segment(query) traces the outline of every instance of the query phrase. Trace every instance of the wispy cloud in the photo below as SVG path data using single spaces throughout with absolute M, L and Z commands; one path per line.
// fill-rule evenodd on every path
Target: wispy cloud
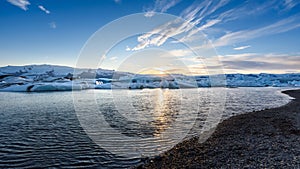
M 160 46 L 166 42 L 170 37 L 181 36 L 183 42 L 183 39 L 188 38 L 200 31 L 208 28 L 217 24 L 222 21 L 218 19 L 212 19 L 205 22 L 202 21 L 204 17 L 213 13 L 220 8 L 229 2 L 229 0 L 221 0 L 213 2 L 214 1 L 206 0 L 200 3 L 196 1 L 182 12 L 180 15 L 183 20 L 178 19 L 178 20 L 171 21 L 165 24 L 160 26 L 145 34 L 138 37 L 139 44 L 131 50 L 140 50 L 152 45 L 155 46 Z M 156 1 L 154 10 L 147 11 L 146 16 L 152 16 L 152 14 L 155 10 L 160 9 L 161 13 L 165 11 L 176 4 L 180 1 L 168 1 Z M 199 29 L 195 29 L 195 25 L 200 25 Z
M 223 55 L 215 56 L 211 58 L 196 57 L 184 58 L 178 58 L 182 61 L 187 61 L 189 69 L 193 74 L 205 74 L 205 71 L 209 72 L 214 71 L 224 71 L 224 73 L 263 73 L 261 72 L 268 73 L 283 73 L 300 72 L 300 67 L 299 69 L 300 61 L 300 54 L 287 54 L 265 53 L 241 53 L 239 54 Z
M 45 8 L 44 6 L 40 5 L 39 4 L 38 8 L 43 11 L 47 14 L 50 14 L 50 11 Z
M 284 7 L 285 5 L 285 10 L 289 10 L 293 8 L 299 4 L 300 3 L 299 0 L 284 0 L 283 3 Z
M 226 60 L 226 59 L 237 60 L 248 60 L 257 56 L 261 55 L 262 54 L 254 53 L 240 53 L 238 54 L 228 54 L 223 56 L 219 56 L 220 58 Z
M 28 11 L 28 7 L 26 6 L 30 5 L 30 2 L 27 0 L 7 0 L 8 2 L 16 6 L 17 6 L 22 9 L 26 11 L 27 9 Z
M 169 9 L 174 6 L 182 0 L 156 0 L 153 8 L 147 10 L 145 14 L 146 17 L 152 17 L 155 13 L 156 12 L 165 12 Z
M 177 50 L 172 50 L 168 51 L 168 56 L 173 57 L 182 57 L 189 56 L 193 55 L 193 54 L 191 50 L 181 49 L 175 49 Z
M 131 48 L 128 46 L 126 46 L 125 50 L 127 51 L 131 51 Z
M 266 53 L 268 54 L 260 53 L 243 53 L 239 54 L 235 54 L 229 55 L 219 56 L 221 60 L 226 61 L 255 61 L 260 62 L 277 63 L 282 63 L 298 65 L 300 64 L 300 55 L 295 54 L 282 54 Z
M 277 0 L 271 1 L 267 1 L 263 3 L 258 3 L 246 1 L 236 7 L 224 9 L 223 7 L 230 3 L 230 0 L 220 0 L 216 1 L 204 0 L 200 2 L 196 1 L 181 12 L 180 17 L 187 22 L 176 20 L 160 26 L 145 34 L 138 37 L 139 44 L 131 50 L 140 50 L 150 46 L 160 46 L 166 42 L 169 38 L 174 37 L 180 42 L 190 42 L 195 40 L 197 35 L 199 36 L 198 32 L 213 32 L 209 30 L 214 30 L 213 34 L 208 35 L 210 39 L 216 47 L 231 45 L 235 43 L 241 42 L 256 38 L 263 36 L 271 35 L 286 32 L 300 27 L 300 19 L 299 15 L 295 15 L 264 26 L 253 29 L 243 29 L 232 31 L 221 28 L 218 29 L 218 25 L 221 24 L 253 15 L 257 16 L 263 14 L 268 10 L 278 9 L 278 5 L 282 4 L 282 1 Z M 147 15 L 151 16 L 154 11 L 159 9 L 163 11 L 177 4 L 180 1 L 169 1 L 166 0 L 162 1 L 155 1 L 155 7 L 146 14 Z M 298 4 L 293 0 L 286 0 L 285 4 L 291 8 Z M 238 47 L 233 50 L 242 50 L 246 48 Z M 168 2 L 173 5 L 162 5 Z M 165 9 L 161 6 L 167 7 Z
M 300 64 L 300 55 L 282 54 L 266 53 L 268 54 L 252 53 L 240 53 L 242 54 L 227 55 L 223 56 L 219 56 L 219 57 L 222 61 L 224 69 L 227 73 L 235 72 L 246 73 L 255 73 L 255 72 L 259 73 L 263 72 L 276 73 L 299 72 L 300 70 L 299 66 Z
M 55 29 L 57 28 L 57 26 L 55 22 L 50 22 L 52 23 L 49 23 L 50 28 Z
M 112 61 L 117 61 L 118 57 L 110 57 L 109 60 Z
M 188 31 L 187 35 L 184 36 L 180 39 L 177 41 L 183 42 L 194 41 L 192 40 L 196 39 L 194 35 L 196 34 L 200 31 L 202 31 L 215 25 L 216 24 L 217 24 L 222 21 L 218 19 L 212 19 L 214 20 L 210 20 L 206 22 L 206 23 L 202 25 L 198 28 L 196 27 L 190 30 L 186 30 Z
M 215 17 L 212 19 L 204 19 L 206 18 L 210 15 L 212 14 L 220 8 L 226 5 L 229 1 L 230 0 L 224 0 L 214 1 L 206 0 L 199 4 L 196 4 L 199 2 L 195 1 L 191 6 L 186 9 L 181 13 L 181 17 L 190 22 L 191 22 L 192 25 L 197 26 L 199 27 L 196 32 L 194 30 L 194 33 L 190 33 L 187 37 L 191 37 L 194 34 L 199 31 L 202 31 L 215 25 L 222 21 L 225 15 L 219 14 L 221 16 Z
M 266 11 L 272 9 L 272 6 L 275 6 L 276 2 L 277 1 L 268 1 L 264 3 L 254 7 L 248 4 L 250 2 L 244 1 L 243 5 L 239 6 L 214 14 L 214 12 L 226 5 L 231 1 L 228 0 L 220 0 L 219 2 L 215 4 L 211 4 L 210 2 L 203 1 L 202 4 L 207 7 L 201 9 L 202 8 L 198 8 L 202 11 L 195 15 L 193 19 L 194 25 L 197 25 L 198 28 L 196 30 L 189 32 L 189 34 L 181 39 L 180 41 L 185 42 L 189 41 L 192 39 L 194 39 L 193 35 L 200 31 L 205 32 L 212 32 L 216 33 L 214 31 L 218 30 L 217 34 L 223 31 L 224 32 L 228 32 L 227 30 L 221 29 L 216 28 L 217 24 L 222 23 L 224 23 L 240 19 L 247 16 L 256 15 L 256 16 L 262 14 Z M 183 13 L 189 13 L 189 10 L 185 10 L 187 11 Z M 208 6 L 212 6 L 209 9 Z M 215 34 L 209 34 L 211 36 Z M 194 13 L 190 11 L 190 13 L 192 13 L 193 14 Z
M 249 45 L 245 45 L 247 46 L 243 46 L 232 48 L 235 50 L 242 50 L 252 47 Z
M 151 45 L 156 46 L 160 46 L 166 42 L 168 38 L 175 36 L 182 33 L 188 29 L 192 29 L 189 27 L 192 27 L 189 22 L 185 22 L 181 20 L 175 20 L 167 23 L 156 28 L 149 32 L 138 37 L 137 41 L 140 43 L 135 47 L 131 49 L 134 51 L 143 49 Z
M 233 32 L 230 32 L 224 35 L 214 42 L 212 43 L 216 46 L 224 46 L 235 43 L 244 41 L 263 36 L 281 33 L 289 31 L 300 27 L 300 23 L 299 22 L 300 18 L 299 15 L 295 15 L 285 19 L 283 19 L 270 25 L 255 29 L 249 30 L 245 30 Z

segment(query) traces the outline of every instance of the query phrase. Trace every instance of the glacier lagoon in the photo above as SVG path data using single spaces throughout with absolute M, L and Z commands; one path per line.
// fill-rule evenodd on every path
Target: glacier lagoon
M 173 140 L 168 137 L 161 137 L 161 134 L 167 131 L 177 119 L 185 119 L 169 134 L 185 133 L 182 138 L 188 137 L 193 131 L 186 133 L 193 124 L 204 119 L 211 107 L 216 105 L 216 100 L 224 101 L 224 111 L 220 114 L 221 120 L 237 114 L 276 107 L 286 104 L 290 101 L 290 97 L 280 93 L 284 88 L 250 88 L 215 88 L 181 89 L 173 90 L 165 89 L 123 90 L 88 90 L 69 92 L 51 92 L 33 93 L 1 92 L 0 99 L 1 108 L 0 113 L 0 168 L 49 167 L 102 167 L 109 167 L 126 168 L 140 163 L 143 156 L 143 150 L 137 150 L 139 156 L 125 157 L 120 156 L 113 150 L 121 150 L 118 144 L 104 144 L 106 139 L 112 143 L 116 142 L 126 136 L 130 138 L 140 138 L 132 146 L 138 145 L 151 155 L 166 150 L 164 145 L 175 145 L 179 140 Z M 107 127 L 93 133 L 105 139 L 96 140 L 86 127 L 82 118 L 78 112 L 78 108 L 84 110 L 89 123 L 95 112 L 104 115 L 104 120 L 109 124 Z M 192 108 L 198 105 L 194 115 L 186 116 Z M 121 132 L 122 137 L 118 135 L 108 132 L 113 130 Z M 160 143 L 161 147 L 153 147 L 153 142 Z M 217 95 L 226 91 L 226 95 Z M 135 126 L 142 124 L 146 126 Z M 91 105 L 91 101 L 96 104 Z M 133 123 L 137 121 L 142 123 Z

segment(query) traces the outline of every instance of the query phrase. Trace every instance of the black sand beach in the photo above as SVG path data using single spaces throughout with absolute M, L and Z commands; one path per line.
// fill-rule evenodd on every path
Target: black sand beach
M 300 168 L 300 90 L 290 90 L 282 92 L 296 98 L 287 105 L 277 108 L 253 112 L 232 117 L 219 124 L 216 130 L 210 138 L 205 143 L 199 143 L 197 138 L 193 138 L 185 141 L 177 145 L 167 152 L 147 161 L 144 165 L 137 168 Z

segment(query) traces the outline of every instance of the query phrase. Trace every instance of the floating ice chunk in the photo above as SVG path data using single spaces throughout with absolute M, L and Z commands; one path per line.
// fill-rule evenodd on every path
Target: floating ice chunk
M 46 84 L 40 84 L 34 85 L 30 91 L 36 92 L 47 91 L 65 91 L 76 90 L 80 90 L 82 89 L 81 86 L 76 86 L 69 83 L 48 83 Z
M 22 85 L 15 84 L 11 85 L 8 87 L 1 89 L 1 91 L 6 91 L 23 92 L 37 92 L 56 91 L 66 91 L 77 90 L 81 90 L 89 88 L 89 85 L 84 83 L 77 83 L 67 82 L 65 83 L 30 83 Z
M 112 84 L 110 83 L 105 83 L 107 84 L 103 84 L 95 85 L 95 89 L 111 89 L 112 88 Z
M 1 89 L 1 91 L 7 91 L 20 92 L 24 92 L 29 91 L 27 90 L 35 85 L 29 84 L 21 85 L 15 84 L 13 85 L 11 85 L 5 88 Z

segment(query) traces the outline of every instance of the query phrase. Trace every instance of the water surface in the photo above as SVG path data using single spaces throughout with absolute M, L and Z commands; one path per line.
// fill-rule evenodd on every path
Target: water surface
M 186 135 L 195 121 L 207 120 L 207 116 L 215 105 L 222 105 L 224 100 L 224 112 L 220 115 L 223 119 L 241 113 L 281 106 L 289 102 L 289 97 L 280 93 L 280 88 L 237 88 L 231 89 L 213 88 L 202 88 L 200 89 L 170 90 L 161 89 L 147 90 L 121 90 L 117 91 L 103 90 L 91 90 L 72 92 L 21 93 L 4 92 L 0 93 L 0 168 L 28 168 L 37 167 L 90 168 L 96 167 L 109 168 L 125 168 L 140 163 L 139 153 L 154 154 L 169 149 Z M 135 141 L 129 148 L 141 147 L 144 149 L 137 149 L 133 156 L 127 157 L 117 156 L 119 150 L 115 149 L 123 142 L 124 136 Z M 103 123 L 95 123 L 95 126 L 90 125 L 92 130 L 87 129 L 79 112 L 84 112 L 88 122 L 92 121 L 87 117 L 101 116 Z M 226 90 L 226 96 L 222 91 Z M 105 141 L 110 142 L 104 145 Z M 98 140 L 94 138 L 102 137 Z

